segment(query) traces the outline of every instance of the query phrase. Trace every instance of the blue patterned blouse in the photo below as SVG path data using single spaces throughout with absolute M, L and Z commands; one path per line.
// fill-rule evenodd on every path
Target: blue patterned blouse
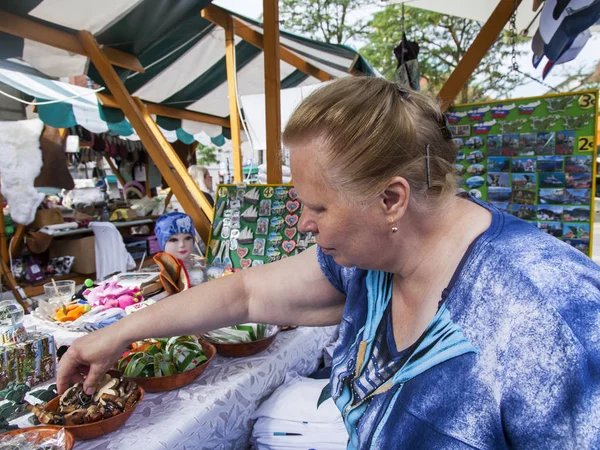
M 459 267 L 434 319 L 417 343 L 401 353 L 395 348 L 390 321 L 391 274 L 341 267 L 318 249 L 318 257 L 322 270 L 333 285 L 347 296 L 331 378 L 331 393 L 344 418 L 350 436 L 348 449 L 398 449 L 600 449 L 600 267 L 583 254 L 530 224 L 477 200 L 493 214 L 492 225 L 473 244 Z

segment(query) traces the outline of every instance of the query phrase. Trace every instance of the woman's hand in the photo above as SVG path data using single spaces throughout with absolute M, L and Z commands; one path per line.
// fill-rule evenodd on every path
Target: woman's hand
M 106 372 L 111 369 L 130 343 L 119 340 L 114 328 L 110 326 L 89 334 L 76 340 L 60 360 L 57 379 L 57 389 L 60 395 L 68 388 L 70 383 L 75 383 L 83 381 L 86 394 L 91 395 Z

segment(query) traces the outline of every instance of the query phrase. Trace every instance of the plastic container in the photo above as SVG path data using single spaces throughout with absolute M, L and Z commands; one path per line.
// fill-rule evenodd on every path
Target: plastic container
M 49 304 L 57 307 L 69 303 L 75 293 L 76 285 L 75 281 L 71 280 L 63 280 L 54 282 L 44 284 L 44 291 L 48 299 Z
M 25 330 L 23 326 L 23 322 L 24 310 L 20 304 L 13 300 L 0 301 L 0 345 L 13 344 L 23 342 L 26 338 Z

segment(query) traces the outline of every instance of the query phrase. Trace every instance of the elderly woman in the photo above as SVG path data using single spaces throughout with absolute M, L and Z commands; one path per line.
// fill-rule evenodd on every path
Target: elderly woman
M 90 366 L 84 387 L 90 391 L 128 343 L 146 337 L 197 333 L 232 324 L 248 322 L 318 326 L 342 323 L 331 378 L 331 392 L 348 428 L 350 449 L 435 448 L 600 448 L 600 268 L 578 251 L 530 225 L 474 198 L 458 195 L 453 166 L 457 152 L 440 109 L 432 99 L 381 79 L 347 78 L 327 85 L 307 98 L 290 118 L 283 138 L 290 151 L 294 183 L 304 206 L 299 225 L 301 231 L 317 233 L 317 245 L 295 257 L 219 279 L 169 298 L 75 342 L 64 358 L 59 369 L 59 390 L 77 379 L 78 367 Z M 285 278 L 286 283 L 265 282 Z

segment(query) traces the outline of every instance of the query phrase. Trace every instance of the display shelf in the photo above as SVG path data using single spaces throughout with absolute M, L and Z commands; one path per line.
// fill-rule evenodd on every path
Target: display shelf
M 52 279 L 48 278 L 38 283 L 19 283 L 27 298 L 45 294 L 43 286 Z M 83 283 L 86 279 L 95 279 L 96 275 L 95 273 L 89 274 L 70 273 L 62 276 L 53 277 L 55 281 L 64 280 L 74 280 L 78 286 Z M 151 256 L 145 258 L 142 267 L 148 267 L 155 263 Z M 136 261 L 136 268 L 141 260 L 141 259 Z

